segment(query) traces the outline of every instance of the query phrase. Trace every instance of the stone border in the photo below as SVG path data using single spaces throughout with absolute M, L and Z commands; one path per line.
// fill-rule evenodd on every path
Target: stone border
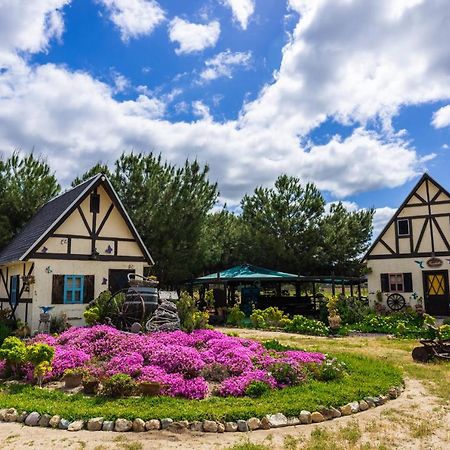
M 70 421 L 57 415 L 51 416 L 47 414 L 41 414 L 35 411 L 30 413 L 26 412 L 19 413 L 16 409 L 12 408 L 0 410 L 0 422 L 17 422 L 31 427 L 35 426 L 72 431 L 78 431 L 85 429 L 91 431 L 142 432 L 146 431 L 165 430 L 178 433 L 187 431 L 216 433 L 233 432 L 246 432 L 261 429 L 268 430 L 268 429 L 305 424 L 318 423 L 364 411 L 384 404 L 388 401 L 396 398 L 404 391 L 404 386 L 390 388 L 387 395 L 382 395 L 374 397 L 366 397 L 359 401 L 351 402 L 339 408 L 331 407 L 324 407 L 315 412 L 302 411 L 298 417 L 287 417 L 281 413 L 266 415 L 261 419 L 254 417 L 247 420 L 239 420 L 225 423 L 208 420 L 189 422 L 187 420 L 175 421 L 170 418 L 146 420 L 137 418 L 132 421 L 124 418 L 118 418 L 113 421 L 105 420 L 101 417 L 92 418 L 87 421 L 81 420 Z

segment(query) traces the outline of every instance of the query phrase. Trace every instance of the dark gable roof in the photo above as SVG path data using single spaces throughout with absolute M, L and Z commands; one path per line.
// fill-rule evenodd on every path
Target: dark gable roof
M 108 192 L 111 196 L 117 208 L 123 215 L 148 262 L 153 263 L 151 256 L 144 244 L 110 182 L 104 175 L 99 174 L 51 200 L 43 206 L 38 211 L 15 238 L 0 252 L 0 264 L 2 264 L 27 259 L 35 248 L 40 245 L 47 239 L 48 235 L 62 223 L 79 203 L 89 194 L 93 188 L 99 185 L 103 181 Z

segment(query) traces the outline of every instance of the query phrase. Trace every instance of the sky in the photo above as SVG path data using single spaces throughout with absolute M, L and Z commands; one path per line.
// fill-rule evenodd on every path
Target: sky
M 0 0 L 0 149 L 4 158 L 16 150 L 44 155 L 63 186 L 97 162 L 112 164 L 123 151 L 156 152 L 173 164 L 182 164 L 187 157 L 209 165 L 211 180 L 219 182 L 220 203 L 235 209 L 244 194 L 252 192 L 256 186 L 271 186 L 278 175 L 286 173 L 317 184 L 329 202 L 342 201 L 351 210 L 375 207 L 375 234 L 386 223 L 425 170 L 444 186 L 450 189 L 450 10 L 448 0 L 61 0 Z

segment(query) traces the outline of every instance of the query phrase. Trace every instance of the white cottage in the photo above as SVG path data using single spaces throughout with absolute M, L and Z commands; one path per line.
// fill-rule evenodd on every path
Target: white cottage
M 105 175 L 99 174 L 53 199 L 43 206 L 17 236 L 0 253 L 0 308 L 10 308 L 16 317 L 28 323 L 33 331 L 38 328 L 41 306 L 53 306 L 52 314 L 57 315 L 64 312 L 72 325 L 82 325 L 84 306 L 101 292 L 107 289 L 114 292 L 126 286 L 128 273 L 143 275 L 144 266 L 153 264 L 152 258 L 113 187 Z
M 371 246 L 364 258 L 369 270 L 368 280 L 369 298 L 372 307 L 379 299 L 390 310 L 400 310 L 406 305 L 414 306 L 422 301 L 426 312 L 435 316 L 446 316 L 450 314 L 449 276 L 450 260 L 450 193 L 427 174 L 424 174 L 412 191 Z

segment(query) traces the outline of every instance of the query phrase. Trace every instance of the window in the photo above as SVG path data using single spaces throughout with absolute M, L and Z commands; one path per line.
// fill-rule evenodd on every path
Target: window
M 401 236 L 408 236 L 410 235 L 410 231 L 409 220 L 407 219 L 401 219 L 403 220 L 398 220 L 397 223 L 398 235 Z
M 90 212 L 92 213 L 96 213 L 98 214 L 100 210 L 100 196 L 97 194 L 91 194 L 90 199 Z
M 404 285 L 403 274 L 389 274 L 389 287 L 391 292 L 403 292 L 404 290 Z
M 76 275 L 64 275 L 64 291 L 63 300 L 64 304 L 72 304 L 83 303 L 84 291 L 84 276 Z
M 15 275 L 10 277 L 10 303 L 13 308 L 17 305 L 18 301 L 19 293 L 19 275 Z

